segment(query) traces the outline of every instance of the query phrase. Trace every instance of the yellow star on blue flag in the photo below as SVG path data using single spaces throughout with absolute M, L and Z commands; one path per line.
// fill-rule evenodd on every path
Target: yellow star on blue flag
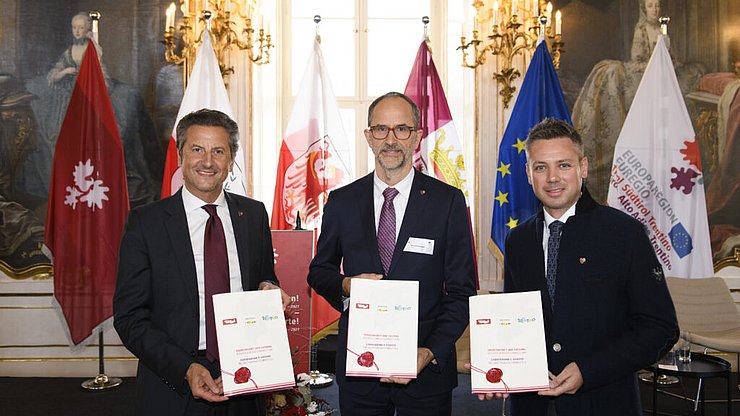
M 504 178 L 507 174 L 511 174 L 511 173 L 509 169 L 511 165 L 512 164 L 504 164 L 503 161 L 500 161 L 500 165 L 498 169 L 497 167 L 497 171 L 501 173 L 501 178 Z
M 557 76 L 546 43 L 542 42 L 536 49 L 529 66 L 499 148 L 499 161 L 497 170 L 501 175 L 497 174 L 494 192 L 495 198 L 499 203 L 493 203 L 491 239 L 495 246 L 495 254 L 502 260 L 504 252 L 504 243 L 508 232 L 519 224 L 519 219 L 523 222 L 535 214 L 539 208 L 539 204 L 528 182 L 525 169 L 526 161 L 525 142 L 530 129 L 546 117 L 562 118 L 572 124 Z
M 494 199 L 499 202 L 499 206 L 501 206 L 505 203 L 508 203 L 508 193 L 503 193 L 500 191 L 498 191 L 498 194 Z
M 512 147 L 515 147 L 517 150 L 517 154 L 519 154 L 523 151 L 525 150 L 525 142 L 517 138 L 516 141 L 517 142 L 513 144 Z

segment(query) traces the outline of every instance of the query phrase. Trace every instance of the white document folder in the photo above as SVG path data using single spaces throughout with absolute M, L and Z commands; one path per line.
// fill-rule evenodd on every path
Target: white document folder
M 418 281 L 352 279 L 349 310 L 346 369 L 346 376 L 367 377 L 389 377 L 416 378 L 418 334 Z
M 286 389 L 295 385 L 294 377 L 286 324 L 284 317 L 280 290 L 259 290 L 257 291 L 224 293 L 213 296 L 214 310 L 224 391 L 224 395 L 229 396 Z
M 541 298 L 540 291 L 492 294 L 469 297 L 470 313 L 471 377 L 472 393 L 512 393 L 544 390 L 549 388 L 548 368 Z

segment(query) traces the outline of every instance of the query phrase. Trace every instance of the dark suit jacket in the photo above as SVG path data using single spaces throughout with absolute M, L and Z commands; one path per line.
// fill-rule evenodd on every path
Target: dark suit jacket
M 400 230 L 387 279 L 419 280 L 419 314 L 418 345 L 432 350 L 438 363 L 427 366 L 407 388 L 408 394 L 419 397 L 449 391 L 457 385 L 455 343 L 469 322 L 468 297 L 475 294 L 475 273 L 469 221 L 464 197 L 461 191 L 426 175 L 415 172 L 408 203 Z M 317 252 L 311 264 L 308 279 L 309 284 L 338 311 L 343 311 L 341 284 L 343 277 L 366 273 L 384 274 L 377 246 L 373 198 L 373 172 L 349 185 L 331 192 L 325 207 L 321 234 L 318 243 Z M 348 315 L 345 310 L 340 317 L 336 372 L 338 385 L 359 394 L 369 393 L 379 382 L 373 378 L 345 377 L 346 344 Z M 414 237 L 435 240 L 433 255 L 403 252 L 409 237 Z
M 618 210 L 597 204 L 585 189 L 576 206 L 576 214 L 567 220 L 562 232 L 559 252 L 554 313 L 551 309 L 545 276 L 543 241 L 544 216 L 543 211 L 511 230 L 505 245 L 505 292 L 541 291 L 544 316 L 549 370 L 558 375 L 568 363 L 576 362 L 585 382 L 575 395 L 563 395 L 556 400 L 557 413 L 570 416 L 587 415 L 641 415 L 636 372 L 657 361 L 676 341 L 679 333 L 675 312 L 660 265 L 642 224 Z M 512 409 L 515 416 L 546 415 L 549 399 L 526 393 L 512 395 Z M 552 346 L 560 344 L 560 351 L 556 352 Z
M 120 248 L 117 283 L 113 301 L 114 325 L 124 344 L 139 360 L 137 376 L 137 414 L 166 415 L 183 414 L 187 398 L 190 393 L 185 374 L 198 349 L 199 337 L 199 309 L 196 270 L 181 190 L 173 196 L 133 210 L 129 215 Z M 266 211 L 262 203 L 237 195 L 225 193 L 237 245 L 243 290 L 255 290 L 263 280 L 277 280 L 274 273 L 272 246 Z

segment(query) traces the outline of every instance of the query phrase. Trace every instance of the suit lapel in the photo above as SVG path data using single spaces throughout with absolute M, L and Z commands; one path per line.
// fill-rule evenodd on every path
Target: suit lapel
M 541 210 L 535 221 L 535 232 L 531 234 L 535 240 L 531 244 L 539 249 L 534 250 L 535 258 L 533 261 L 535 272 L 532 276 L 539 276 L 537 280 L 537 285 L 540 291 L 544 294 L 544 298 L 548 300 L 548 303 L 543 304 L 543 310 L 547 320 L 551 319 L 553 312 L 550 307 L 550 299 L 546 276 L 544 253 L 543 244 L 545 220 Z
M 424 212 L 425 207 L 428 200 L 426 186 L 427 177 L 422 173 L 415 171 L 409 198 L 403 218 L 401 226 L 396 243 L 388 275 L 391 275 L 402 253 L 406 243 L 411 235 L 412 231 L 418 229 L 417 225 L 420 217 L 419 213 Z
M 197 313 L 198 309 L 198 293 L 197 276 L 187 220 L 182 199 L 182 190 L 180 190 L 173 197 L 168 200 L 168 205 L 164 208 L 168 216 L 165 220 L 166 227 L 172 248 L 176 258 L 180 273 L 178 273 L 181 279 L 190 304 Z
M 364 236 L 363 241 L 368 242 L 366 247 L 375 267 L 375 271 L 380 274 L 384 273 L 377 244 L 377 232 L 375 224 L 374 189 L 374 173 L 371 173 L 360 180 L 364 182 L 360 188 L 360 194 L 358 199 L 360 218 L 365 220 L 361 221 L 362 227 L 362 231 Z
M 246 208 L 235 198 L 228 193 L 225 193 L 225 198 L 229 209 L 231 221 L 235 237 L 237 247 L 242 285 L 242 290 L 247 291 L 251 289 L 248 264 L 251 264 L 250 259 L 251 251 L 249 248 L 250 244 L 249 240 L 250 238 Z

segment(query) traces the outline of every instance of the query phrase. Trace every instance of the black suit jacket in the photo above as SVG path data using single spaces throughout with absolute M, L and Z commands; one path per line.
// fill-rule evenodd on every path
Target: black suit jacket
M 455 342 L 469 322 L 468 297 L 475 294 L 475 273 L 469 221 L 464 197 L 461 191 L 429 176 L 415 172 L 408 203 L 400 230 L 387 279 L 419 281 L 419 313 L 418 346 L 430 348 L 439 365 L 430 364 L 406 388 L 410 395 L 421 397 L 451 390 L 457 384 Z M 343 311 L 341 282 L 344 276 L 352 276 L 363 273 L 384 273 L 377 247 L 373 195 L 373 172 L 349 185 L 331 192 L 325 207 L 321 232 L 316 255 L 311 263 L 308 279 L 309 284 L 337 310 Z M 360 394 L 367 394 L 378 383 L 378 379 L 345 377 L 346 345 L 348 314 L 345 310 L 340 317 L 336 372 L 339 385 Z M 404 252 L 404 248 L 410 236 L 434 240 L 434 251 L 432 255 Z
M 505 243 L 505 292 L 541 291 L 544 316 L 549 370 L 558 375 L 569 362 L 576 362 L 585 382 L 576 394 L 560 396 L 556 401 L 557 413 L 570 416 L 607 415 L 621 416 L 641 415 L 636 372 L 657 361 L 676 341 L 679 333 L 675 312 L 660 265 L 642 224 L 618 210 L 597 204 L 585 189 L 576 206 L 576 214 L 567 220 L 562 231 L 559 251 L 554 311 L 551 310 L 545 275 L 543 244 L 544 215 L 542 211 L 511 231 Z M 531 393 L 514 394 L 511 403 L 514 416 L 547 415 L 548 399 Z M 557 343 L 560 348 L 552 348 Z
M 183 414 L 190 391 L 184 375 L 194 359 L 199 343 L 199 309 L 196 270 L 181 190 L 173 196 L 133 210 L 129 215 L 120 247 L 117 282 L 113 301 L 114 325 L 124 344 L 139 360 L 137 376 L 137 414 L 166 415 Z M 274 273 L 271 237 L 264 205 L 260 202 L 233 194 L 225 193 L 237 245 L 243 290 L 255 290 L 263 280 L 277 280 Z

